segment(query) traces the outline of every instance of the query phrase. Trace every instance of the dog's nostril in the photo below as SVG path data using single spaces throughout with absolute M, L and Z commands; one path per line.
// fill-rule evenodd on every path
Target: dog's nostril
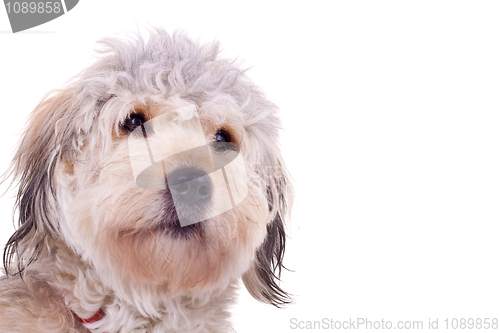
M 201 185 L 198 190 L 198 192 L 200 195 L 201 196 L 206 196 L 210 194 L 210 189 L 205 185 Z
M 167 182 L 173 197 L 184 203 L 196 205 L 204 204 L 206 202 L 210 199 L 212 191 L 212 183 L 210 178 L 204 171 L 194 168 L 184 168 L 175 170 L 167 176 Z

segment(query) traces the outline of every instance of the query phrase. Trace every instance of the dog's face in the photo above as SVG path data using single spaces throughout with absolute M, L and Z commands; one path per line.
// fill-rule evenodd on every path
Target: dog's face
M 98 62 L 86 70 L 67 88 L 50 96 L 35 110 L 16 156 L 14 170 L 20 178 L 19 203 L 21 226 L 9 243 L 11 254 L 15 245 L 23 256 L 42 255 L 49 236 L 61 239 L 97 271 L 105 284 L 125 296 L 133 295 L 135 290 L 153 290 L 164 297 L 209 292 L 226 286 L 241 276 L 251 294 L 258 299 L 276 305 L 286 302 L 288 295 L 276 285 L 282 265 L 285 238 L 283 219 L 292 194 L 278 146 L 278 121 L 275 108 L 246 77 L 244 73 L 230 62 L 218 58 L 217 45 L 199 46 L 183 36 L 169 37 L 165 32 L 157 31 L 146 44 L 141 38 L 133 41 L 105 40 L 106 52 Z

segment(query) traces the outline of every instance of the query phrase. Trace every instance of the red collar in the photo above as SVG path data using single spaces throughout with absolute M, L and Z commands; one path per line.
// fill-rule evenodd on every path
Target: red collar
M 105 314 L 101 308 L 98 312 L 91 317 L 87 319 L 83 319 L 79 317 L 79 316 L 75 314 L 76 317 L 83 323 L 93 323 L 98 321 L 102 319 L 105 315 Z

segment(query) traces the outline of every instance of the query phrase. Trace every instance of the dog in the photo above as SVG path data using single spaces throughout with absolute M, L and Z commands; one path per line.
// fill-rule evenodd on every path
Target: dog
M 293 188 L 280 151 L 278 110 L 252 82 L 236 62 L 221 58 L 218 42 L 202 44 L 179 32 L 169 35 L 164 29 L 152 29 L 148 37 L 137 35 L 102 39 L 97 60 L 61 89 L 49 93 L 32 113 L 6 177 L 18 186 L 16 206 L 19 212 L 18 228 L 6 244 L 3 259 L 5 274 L 0 280 L 0 332 L 232 332 L 229 309 L 234 303 L 241 280 L 251 295 L 259 301 L 279 307 L 291 302 L 291 295 L 280 288 L 286 237 L 285 229 L 293 199 Z

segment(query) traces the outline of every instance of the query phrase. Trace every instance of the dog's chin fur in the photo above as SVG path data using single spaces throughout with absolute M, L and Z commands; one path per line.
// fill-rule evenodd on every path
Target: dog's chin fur
M 278 146 L 279 122 L 276 109 L 234 63 L 220 58 L 217 43 L 201 46 L 179 33 L 171 36 L 161 29 L 155 29 L 146 43 L 139 35 L 128 39 L 105 39 L 101 57 L 63 89 L 48 95 L 32 114 L 12 164 L 10 176 L 19 181 L 17 201 L 19 212 L 19 227 L 7 244 L 4 255 L 5 276 L 0 279 L 0 332 L 223 332 L 230 331 L 229 310 L 241 278 L 252 296 L 265 303 L 280 306 L 290 301 L 289 295 L 278 286 L 286 240 L 284 223 L 292 198 L 292 190 Z M 233 180 L 248 188 L 248 195 L 234 208 L 195 224 L 181 227 L 169 190 L 143 188 L 136 185 L 131 163 L 129 134 L 122 128 L 130 114 L 139 112 L 148 120 L 163 115 L 170 115 L 187 106 L 195 110 L 207 142 L 212 141 L 217 130 L 224 129 L 239 146 L 246 178 Z M 164 156 L 176 156 L 163 165 L 167 173 L 181 166 L 205 167 L 206 161 L 195 156 L 175 154 L 189 150 L 194 134 L 188 128 L 176 132 L 174 141 L 167 139 L 166 132 L 158 129 L 147 140 L 153 150 Z M 215 210 L 222 205 L 219 193 L 226 191 L 221 172 L 208 173 L 213 183 L 212 204 Z M 106 315 L 94 323 L 81 324 L 77 317 L 90 318 L 101 309 Z

